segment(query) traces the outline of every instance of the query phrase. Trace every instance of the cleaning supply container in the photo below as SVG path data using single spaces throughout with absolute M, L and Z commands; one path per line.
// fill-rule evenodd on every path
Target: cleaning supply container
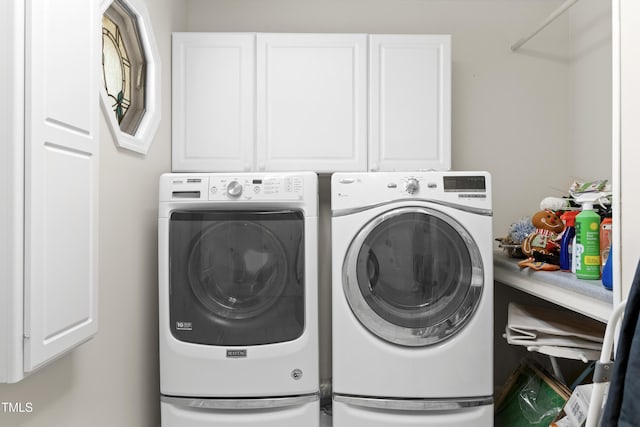
M 574 248 L 577 253 L 576 259 L 577 263 L 576 268 L 576 275 L 579 279 L 598 280 L 601 276 L 600 247 L 599 239 L 600 231 L 600 217 L 593 209 L 593 200 L 586 199 L 582 201 L 582 211 L 576 217 L 576 244 Z
M 602 219 L 600 227 L 600 238 L 599 242 L 600 246 L 601 268 L 603 270 L 608 258 L 611 246 L 612 226 L 612 217 L 606 217 Z
M 579 211 L 567 211 L 561 215 L 561 218 L 565 224 L 565 229 L 561 237 L 560 254 L 560 269 L 566 271 L 571 271 L 573 262 L 573 248 L 575 233 L 575 223 L 576 217 L 579 213 Z
M 602 271 L 602 283 L 605 288 L 612 290 L 613 285 L 612 270 L 612 247 L 611 243 L 612 231 L 612 217 L 607 217 L 602 220 L 600 228 L 600 247 Z
M 609 290 L 613 290 L 613 276 L 612 267 L 613 269 L 612 262 L 612 249 L 610 249 L 607 259 L 602 271 L 602 283 L 605 288 Z

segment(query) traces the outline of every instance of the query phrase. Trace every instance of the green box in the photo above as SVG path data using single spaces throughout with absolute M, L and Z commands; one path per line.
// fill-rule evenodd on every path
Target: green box
M 560 412 L 571 394 L 570 390 L 566 386 L 546 372 L 543 368 L 530 361 L 524 361 L 520 365 L 508 379 L 496 402 L 495 427 L 548 427 Z

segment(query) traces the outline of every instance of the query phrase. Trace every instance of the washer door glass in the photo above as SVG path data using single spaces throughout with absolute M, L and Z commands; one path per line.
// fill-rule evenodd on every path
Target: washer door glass
M 349 247 L 343 268 L 343 281 L 344 291 L 351 309 L 362 324 L 371 332 L 387 341 L 408 346 L 423 346 L 437 343 L 454 335 L 469 321 L 478 305 L 482 293 L 484 273 L 479 249 L 466 229 L 451 217 L 439 211 L 424 207 L 405 207 L 389 211 L 375 218 L 360 231 Z
M 304 225 L 302 213 L 296 211 L 274 212 L 201 212 L 173 212 L 170 222 L 170 285 L 171 325 L 174 336 L 184 341 L 215 345 L 253 345 L 288 341 L 301 335 L 304 328 L 304 271 L 302 263 L 304 259 L 303 229 Z
M 282 293 L 287 280 L 288 269 L 284 246 L 271 230 L 255 222 L 237 221 L 217 222 L 206 229 L 195 241 L 188 258 L 188 273 L 190 287 L 199 302 L 215 315 L 229 319 L 244 319 L 257 316 L 276 302 Z

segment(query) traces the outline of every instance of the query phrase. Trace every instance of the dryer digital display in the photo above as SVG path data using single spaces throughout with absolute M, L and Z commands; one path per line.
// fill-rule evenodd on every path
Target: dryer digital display
M 484 176 L 443 176 L 444 191 L 450 192 L 486 191 L 486 184 Z

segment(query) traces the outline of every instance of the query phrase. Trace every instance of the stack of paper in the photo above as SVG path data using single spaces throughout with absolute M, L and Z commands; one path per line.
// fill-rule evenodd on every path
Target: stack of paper
M 579 317 L 570 311 L 561 309 L 557 310 L 523 305 L 516 303 L 510 303 L 508 309 L 508 319 L 505 337 L 510 344 L 526 346 L 529 351 L 535 351 L 552 356 L 586 361 L 599 359 L 606 324 L 584 317 Z

